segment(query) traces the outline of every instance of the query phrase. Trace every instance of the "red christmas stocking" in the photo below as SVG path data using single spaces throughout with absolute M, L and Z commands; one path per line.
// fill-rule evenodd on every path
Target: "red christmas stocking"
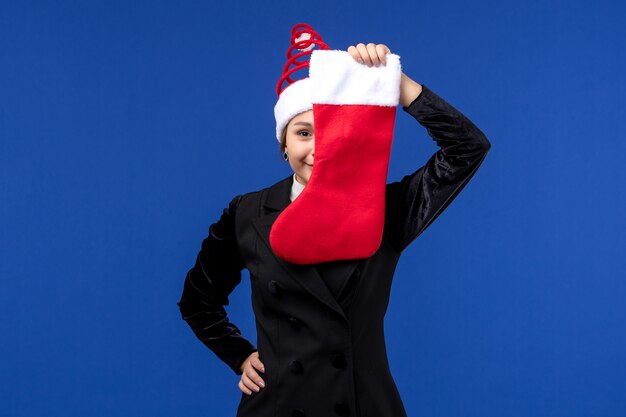
M 317 50 L 312 53 L 309 66 L 315 130 L 315 160 L 310 179 L 302 192 L 276 219 L 270 233 L 270 243 L 277 256 L 286 261 L 297 264 L 310 264 L 337 260 L 366 258 L 374 254 L 381 244 L 385 217 L 385 192 L 401 75 L 399 55 L 386 54 L 386 66 L 370 67 L 356 62 L 348 52 L 336 50 Z

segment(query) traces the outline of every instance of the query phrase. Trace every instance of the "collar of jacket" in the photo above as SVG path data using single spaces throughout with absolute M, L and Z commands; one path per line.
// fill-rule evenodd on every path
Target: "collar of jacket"
M 265 208 L 274 211 L 283 211 L 291 202 L 290 197 L 290 193 L 293 183 L 293 173 L 290 176 L 269 187 L 265 200 L 263 204 Z
M 299 283 L 302 287 L 329 307 L 336 311 L 345 318 L 345 309 L 348 305 L 342 302 L 347 301 L 351 297 L 344 297 L 343 291 L 349 279 L 362 259 L 341 260 L 305 265 L 294 264 L 279 258 L 271 248 L 269 237 L 272 225 L 279 215 L 291 202 L 289 197 L 293 181 L 293 173 L 291 175 L 268 188 L 261 198 L 265 213 L 253 220 L 253 225 L 267 248 L 272 254 L 275 260 L 287 271 L 289 276 Z M 333 288 L 332 292 L 329 286 Z

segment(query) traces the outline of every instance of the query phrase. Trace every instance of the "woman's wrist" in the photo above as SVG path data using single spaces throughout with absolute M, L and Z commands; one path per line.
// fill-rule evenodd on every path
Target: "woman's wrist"
M 401 74 L 400 93 L 399 104 L 404 107 L 408 107 L 422 92 L 422 86 L 407 76 L 402 72 Z

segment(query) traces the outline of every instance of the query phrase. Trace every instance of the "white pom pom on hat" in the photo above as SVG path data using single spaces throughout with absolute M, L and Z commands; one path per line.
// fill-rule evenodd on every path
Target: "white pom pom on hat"
M 330 49 L 320 36 L 310 25 L 303 23 L 298 23 L 292 28 L 291 45 L 287 51 L 287 62 L 283 68 L 283 72 L 277 84 L 276 89 L 278 99 L 274 109 L 274 113 L 276 121 L 276 137 L 280 144 L 281 134 L 284 128 L 292 118 L 298 114 L 312 109 L 311 91 L 310 80 L 308 77 L 297 80 L 293 80 L 290 76 L 296 71 L 302 69 L 309 69 L 309 60 L 299 61 L 296 59 L 313 53 L 313 49 L 317 44 L 320 50 L 328 50 Z M 288 84 L 283 90 L 282 85 L 286 80 Z M 296 49 L 300 52 L 292 56 Z M 296 65 L 292 68 L 288 68 L 292 65 Z

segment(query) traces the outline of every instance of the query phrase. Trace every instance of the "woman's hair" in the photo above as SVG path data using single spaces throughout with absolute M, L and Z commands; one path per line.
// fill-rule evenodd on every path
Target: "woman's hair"
M 288 123 L 283 129 L 281 134 L 279 150 L 279 153 L 282 160 L 282 155 L 285 149 L 286 143 L 286 139 L 287 129 Z

